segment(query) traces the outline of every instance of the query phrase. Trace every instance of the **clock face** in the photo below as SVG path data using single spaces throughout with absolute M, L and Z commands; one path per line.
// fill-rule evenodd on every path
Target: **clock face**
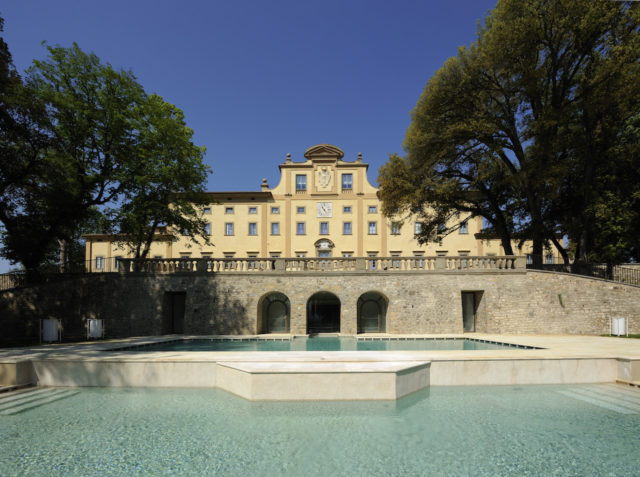
M 318 202 L 317 205 L 317 217 L 322 218 L 332 217 L 332 203 L 330 202 Z

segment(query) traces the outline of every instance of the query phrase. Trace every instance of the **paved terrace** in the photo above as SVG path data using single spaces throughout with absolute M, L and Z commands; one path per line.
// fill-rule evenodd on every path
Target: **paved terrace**
M 219 387 L 223 387 L 221 367 L 238 369 L 251 373 L 269 373 L 274 376 L 312 374 L 321 369 L 323 373 L 343 373 L 346 368 L 353 374 L 403 368 L 431 365 L 426 385 L 507 385 L 618 382 L 640 385 L 640 340 L 633 339 L 572 335 L 501 335 L 476 333 L 464 335 L 407 335 L 406 339 L 425 338 L 469 338 L 538 347 L 544 349 L 518 349 L 463 351 L 344 351 L 334 352 L 316 351 L 296 352 L 175 352 L 107 351 L 110 349 L 189 338 L 223 338 L 219 336 L 183 336 L 143 337 L 106 341 L 7 349 L 0 350 L 0 376 L 3 385 L 32 383 L 44 386 Z M 252 336 L 262 339 L 287 338 L 291 335 Z M 281 383 L 270 387 L 283 387 Z

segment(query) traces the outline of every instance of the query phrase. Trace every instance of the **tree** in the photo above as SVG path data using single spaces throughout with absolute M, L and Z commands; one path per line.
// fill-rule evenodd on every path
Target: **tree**
M 96 55 L 84 53 L 75 43 L 69 48 L 47 46 L 48 58 L 34 61 L 26 76 L 23 90 L 44 113 L 39 119 L 38 128 L 26 128 L 34 132 L 46 131 L 46 147 L 28 149 L 34 161 L 23 160 L 28 173 L 4 194 L 0 218 L 4 226 L 2 255 L 31 270 L 50 260 L 61 242 L 63 252 L 70 248 L 66 243 L 76 241 L 81 230 L 101 212 L 119 220 L 114 228 L 131 235 L 133 241 L 148 237 L 149 225 L 177 223 L 197 235 L 203 232 L 204 226 L 196 217 L 195 207 L 178 202 L 172 212 L 167 211 L 168 191 L 175 187 L 187 200 L 202 201 L 201 190 L 208 170 L 202 163 L 203 150 L 191 144 L 192 131 L 185 126 L 181 111 L 165 102 L 158 96 L 148 96 L 130 71 L 116 70 L 109 64 L 102 63 Z M 114 212 L 121 204 L 124 208 L 118 214 Z M 183 219 L 175 217 L 179 212 L 185 215 Z
M 142 172 L 136 175 L 127 189 L 124 202 L 115 215 L 124 243 L 128 245 L 136 258 L 146 258 L 153 240 L 158 238 L 159 226 L 164 231 L 163 240 L 170 240 L 180 234 L 188 234 L 196 243 L 201 236 L 207 244 L 210 238 L 198 207 L 210 203 L 204 189 L 209 168 L 202 161 L 205 149 L 194 145 L 192 141 L 193 131 L 187 127 L 181 110 L 166 102 L 159 95 L 151 95 L 142 106 L 139 146 L 137 150 Z
M 603 130 L 604 104 L 624 120 L 635 110 L 632 99 L 638 96 L 638 7 L 626 3 L 580 0 L 529 1 L 500 0 L 479 30 L 477 43 L 462 49 L 428 83 L 412 115 L 412 122 L 405 139 L 404 175 L 413 177 L 412 202 L 393 189 L 394 170 L 384 167 L 380 174 L 381 194 L 387 214 L 402 204 L 420 210 L 430 206 L 456 212 L 468 212 L 485 217 L 505 245 L 513 238 L 533 240 L 533 254 L 541 254 L 546 243 L 553 243 L 568 263 L 569 258 L 557 236 L 566 233 L 579 234 L 590 225 L 584 221 L 571 227 L 570 221 L 585 216 L 593 201 L 592 191 L 599 176 L 592 165 L 604 157 L 599 154 L 611 146 L 612 140 L 619 132 L 619 124 L 607 124 L 607 141 L 596 133 Z M 624 90 L 612 90 L 611 84 L 630 83 Z M 610 90 L 604 101 L 601 96 L 608 86 Z M 472 195 L 483 200 L 470 200 Z
M 37 177 L 51 173 L 47 163 L 42 156 L 42 151 L 50 145 L 50 139 L 46 126 L 46 111 L 43 103 L 37 100 L 30 90 L 24 87 L 22 79 L 15 69 L 7 44 L 0 37 L 0 220 L 2 224 L 1 239 L 3 246 L 1 251 L 3 256 L 13 261 L 19 261 L 28 268 L 43 261 L 45 257 L 52 253 L 52 248 L 49 240 L 42 240 L 44 236 L 31 233 L 33 227 L 46 227 L 46 221 L 50 216 L 40 200 L 42 196 Z M 0 17 L 0 32 L 5 21 Z M 31 215 L 28 219 L 25 215 L 28 210 Z

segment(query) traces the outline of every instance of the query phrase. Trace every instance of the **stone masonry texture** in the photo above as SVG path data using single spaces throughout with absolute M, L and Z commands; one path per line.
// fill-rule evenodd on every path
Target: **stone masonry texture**
M 608 334 L 611 317 L 625 317 L 629 321 L 629 333 L 640 333 L 640 288 L 606 281 L 559 273 L 528 271 L 524 272 L 362 273 L 263 273 L 94 274 L 52 283 L 0 292 L 0 342 L 37 340 L 40 318 L 57 318 L 62 321 L 64 338 L 68 339 L 86 336 L 85 325 L 88 318 L 105 319 L 106 337 L 111 338 L 162 334 L 168 293 L 185 293 L 184 334 L 257 334 L 261 298 L 271 292 L 281 292 L 290 299 L 290 333 L 306 335 L 306 309 L 309 298 L 318 291 L 332 292 L 340 301 L 340 329 L 343 334 L 357 333 L 357 300 L 363 293 L 375 291 L 387 298 L 386 332 L 394 334 L 463 333 L 461 292 L 480 292 L 475 331 L 487 333 L 522 334 Z

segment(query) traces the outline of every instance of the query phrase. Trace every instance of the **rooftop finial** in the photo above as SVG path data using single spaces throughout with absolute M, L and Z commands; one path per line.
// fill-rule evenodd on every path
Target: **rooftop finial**
M 359 152 L 357 158 L 357 162 L 362 162 L 362 154 L 363 153 Z
M 269 188 L 269 186 L 266 178 L 264 178 L 262 179 L 261 188 L 263 190 L 265 190 Z
M 291 155 L 292 154 L 288 153 L 286 155 L 286 160 L 287 164 L 289 162 L 291 162 Z

